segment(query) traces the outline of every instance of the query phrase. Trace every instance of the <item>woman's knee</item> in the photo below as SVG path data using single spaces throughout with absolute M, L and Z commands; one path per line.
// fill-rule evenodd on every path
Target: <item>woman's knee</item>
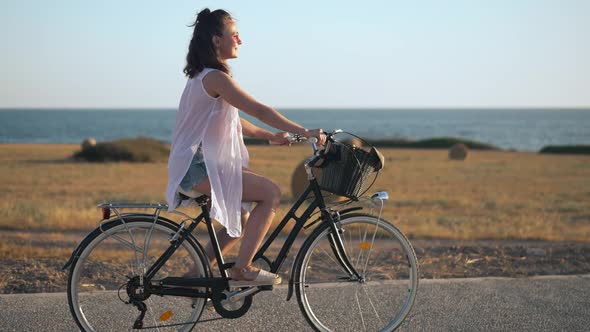
M 244 172 L 244 186 L 243 197 L 245 201 L 250 201 L 254 202 L 271 204 L 276 207 L 280 204 L 281 191 L 278 185 L 277 185 L 271 180 L 263 176 L 249 172 Z
M 261 201 L 271 205 L 276 208 L 280 204 L 280 200 L 281 192 L 280 187 L 270 180 L 267 180 L 264 185 L 262 189 L 262 197 Z
M 269 183 L 270 181 L 267 199 L 274 207 L 278 207 L 280 205 L 281 191 L 280 187 L 270 180 Z

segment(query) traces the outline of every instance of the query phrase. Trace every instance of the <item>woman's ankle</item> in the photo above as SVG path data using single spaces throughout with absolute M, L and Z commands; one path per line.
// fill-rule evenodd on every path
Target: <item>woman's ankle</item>
M 252 269 L 254 267 L 251 264 L 247 265 L 234 264 L 234 266 L 232 268 L 242 271 L 243 270 L 247 271 Z

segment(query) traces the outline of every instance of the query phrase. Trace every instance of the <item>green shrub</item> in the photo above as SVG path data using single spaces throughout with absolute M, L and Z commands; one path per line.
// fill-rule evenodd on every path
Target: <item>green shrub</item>
M 139 138 L 124 139 L 108 142 L 102 142 L 75 153 L 73 157 L 77 160 L 83 160 L 91 162 L 106 162 L 117 161 L 140 162 L 148 162 L 167 161 L 170 151 L 168 145 L 155 139 L 144 137 L 137 137 Z
M 561 146 L 545 146 L 538 152 L 542 153 L 563 154 L 590 154 L 590 145 L 565 145 Z

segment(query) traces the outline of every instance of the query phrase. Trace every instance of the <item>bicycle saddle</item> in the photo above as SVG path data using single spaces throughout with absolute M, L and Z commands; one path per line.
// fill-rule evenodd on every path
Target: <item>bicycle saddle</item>
M 190 200 L 192 199 L 199 205 L 207 204 L 209 197 L 206 195 L 199 192 L 193 190 L 187 191 L 179 187 L 178 190 L 181 200 L 182 201 L 186 200 Z
M 188 191 L 184 190 L 183 189 L 179 187 L 178 190 L 179 193 L 189 198 L 197 198 L 203 196 L 205 196 L 205 194 L 192 190 Z

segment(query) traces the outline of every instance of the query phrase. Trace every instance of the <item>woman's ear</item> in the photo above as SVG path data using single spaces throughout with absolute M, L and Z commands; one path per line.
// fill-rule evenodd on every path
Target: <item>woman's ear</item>
M 215 35 L 213 35 L 212 38 L 212 42 L 215 48 L 218 49 L 219 49 L 220 45 L 221 39 L 219 36 Z

